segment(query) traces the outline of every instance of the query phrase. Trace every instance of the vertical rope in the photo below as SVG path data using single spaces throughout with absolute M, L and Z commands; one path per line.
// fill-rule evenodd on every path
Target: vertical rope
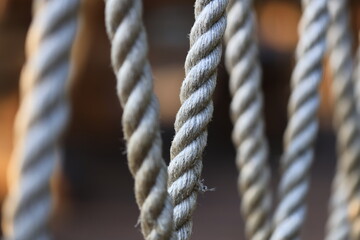
M 151 69 L 147 58 L 148 48 L 145 30 L 142 21 L 142 0 L 106 0 L 105 20 L 107 32 L 111 42 L 111 58 L 114 71 L 117 78 L 117 91 L 123 110 L 122 122 L 125 138 L 127 142 L 127 153 L 129 168 L 135 180 L 135 194 L 137 203 L 140 209 L 140 222 L 143 235 L 148 240 L 163 240 L 170 239 L 172 235 L 172 213 L 173 209 L 170 198 L 167 192 L 167 169 L 162 156 L 162 144 L 159 123 L 159 106 L 153 91 L 153 85 Z
M 7 239 L 21 240 L 48 239 L 48 226 L 51 209 L 50 179 L 58 157 L 58 145 L 69 118 L 69 107 L 67 98 L 66 85 L 69 75 L 69 57 L 75 34 L 79 1 L 67 0 L 57 1 L 47 1 L 42 8 L 37 11 L 30 27 L 26 43 L 26 50 L 27 60 L 22 72 L 20 81 L 21 87 L 21 102 L 15 124 L 15 147 L 12 158 L 9 174 L 10 191 L 4 206 L 3 226 L 4 234 Z
M 297 62 L 291 80 L 291 86 L 292 90 L 288 106 L 289 122 L 284 135 L 285 149 L 284 155 L 281 161 L 282 175 L 279 186 L 279 197 L 280 201 L 275 213 L 275 228 L 270 240 L 281 240 L 300 239 L 300 230 L 305 218 L 306 207 L 305 200 L 309 186 L 309 170 L 313 161 L 314 153 L 313 145 L 317 134 L 318 126 L 317 113 L 319 105 L 319 98 L 318 89 L 322 76 L 322 62 L 325 50 L 325 39 L 328 23 L 327 0 L 302 0 L 303 14 L 299 24 L 300 37 L 296 52 L 296 56 Z
M 358 193 L 360 185 L 359 167 L 360 161 L 360 129 L 354 94 L 354 85 L 352 79 L 353 70 L 352 41 L 351 30 L 349 24 L 348 1 L 329 0 L 329 10 L 331 18 L 331 22 L 328 33 L 329 49 L 329 61 L 333 74 L 333 82 L 332 89 L 335 104 L 334 111 L 334 121 L 337 138 L 338 164 L 329 207 L 330 213 L 327 228 L 327 234 L 326 239 L 333 240 L 349 239 L 348 205 L 347 198 L 349 194 L 353 195 Z M 351 189 L 349 186 L 356 187 Z
M 345 190 L 346 188 L 344 176 L 341 176 L 340 172 L 338 169 L 332 184 L 332 191 L 329 204 L 329 216 L 327 220 L 326 227 L 326 231 L 325 240 L 348 240 L 350 235 L 350 227 L 348 219 L 348 215 L 347 206 L 348 206 L 347 201 Z
M 238 184 L 239 192 L 242 198 L 241 209 L 244 216 L 247 239 L 260 240 L 268 240 L 271 228 L 270 221 L 271 202 L 270 181 L 270 170 L 267 162 L 268 152 L 268 148 L 264 133 L 264 125 L 262 113 L 263 107 L 263 98 L 261 88 L 261 71 L 258 59 L 258 52 L 256 40 L 255 23 L 255 16 L 252 6 L 252 0 L 231 0 L 229 4 L 227 16 L 227 26 L 225 34 L 225 39 L 227 46 L 225 54 L 225 61 L 227 69 L 230 75 L 230 91 L 232 96 L 232 100 L 230 110 L 234 128 L 232 134 L 232 138 L 237 151 L 236 160 L 239 172 Z
M 175 230 L 179 240 L 186 240 L 190 238 L 192 230 L 192 215 L 196 207 L 197 193 L 203 189 L 200 177 L 202 169 L 202 154 L 207 143 L 207 126 L 211 119 L 213 114 L 213 109 L 212 96 L 215 89 L 218 65 L 221 59 L 222 49 L 221 41 L 226 27 L 225 9 L 229 0 L 195 0 L 195 22 L 190 33 L 190 49 L 185 61 L 185 78 L 182 84 L 180 95 L 181 106 L 176 116 L 175 125 L 175 129 L 176 133 L 171 146 L 171 160 L 168 168 L 169 176 L 169 192 L 172 198 L 174 205 L 174 218 Z

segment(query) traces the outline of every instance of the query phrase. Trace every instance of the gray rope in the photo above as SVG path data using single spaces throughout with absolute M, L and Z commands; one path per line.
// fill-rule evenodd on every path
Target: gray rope
M 358 39 L 359 41 L 356 53 L 354 64 L 353 83 L 354 81 L 355 96 L 357 108 L 358 113 L 360 114 L 360 30 L 358 34 Z
M 326 225 L 326 231 L 325 240 L 348 240 L 350 235 L 350 227 L 348 219 L 347 208 L 348 205 L 345 191 L 346 187 L 344 179 L 344 176 L 341 176 L 340 171 L 337 171 L 335 178 L 332 185 L 332 193 L 330 198 L 329 207 L 329 216 Z
M 153 85 L 151 69 L 147 57 L 148 49 L 145 30 L 142 21 L 142 0 L 106 0 L 105 16 L 107 33 L 111 41 L 111 58 L 114 71 L 117 78 L 117 91 L 123 110 L 122 122 L 125 138 L 127 142 L 127 153 L 129 168 L 135 180 L 135 194 L 137 203 L 140 209 L 140 222 L 143 235 L 148 240 L 163 240 L 170 239 L 172 235 L 172 215 L 173 209 L 170 198 L 167 192 L 167 169 L 162 156 L 162 143 L 159 124 L 159 106 L 153 91 Z
M 264 125 L 262 113 L 263 107 L 263 98 L 261 90 L 261 71 L 258 59 L 258 52 L 256 40 L 255 25 L 255 18 L 251 0 L 231 0 L 228 7 L 227 20 L 228 22 L 225 34 L 225 39 L 227 46 L 225 54 L 225 61 L 227 69 L 230 75 L 230 91 L 233 98 L 231 104 L 231 116 L 234 126 L 232 137 L 235 146 L 237 150 L 237 155 L 236 160 L 239 172 L 238 184 L 239 192 L 242 198 L 241 209 L 245 219 L 245 226 L 247 239 L 258 240 L 268 240 L 271 228 L 270 217 L 271 205 L 270 170 L 267 162 L 268 152 L 268 148 L 264 133 Z
M 69 118 L 69 107 L 67 99 L 66 85 L 69 77 L 69 57 L 75 34 L 79 2 L 74 0 L 67 0 L 57 1 L 53 0 L 48 2 L 36 14 L 28 33 L 27 42 L 27 60 L 21 75 L 21 102 L 15 124 L 15 147 L 9 173 L 9 192 L 4 207 L 3 225 L 4 235 L 6 239 L 21 240 L 48 239 L 48 225 L 52 204 L 50 190 L 50 179 L 55 165 L 59 157 L 58 145 Z
M 328 33 L 329 49 L 329 61 L 333 76 L 332 90 L 335 104 L 334 111 L 334 122 L 337 135 L 338 164 L 333 186 L 333 190 L 329 206 L 330 214 L 327 226 L 327 234 L 326 239 L 331 240 L 345 240 L 349 239 L 349 231 L 350 231 L 347 211 L 348 205 L 347 199 L 350 193 L 353 197 L 360 190 L 356 189 L 349 189 L 348 186 L 354 186 L 359 187 L 360 180 L 360 176 L 357 176 L 360 169 L 357 167 L 360 163 L 360 151 L 359 147 L 360 141 L 360 129 L 354 95 L 354 85 L 352 79 L 353 75 L 352 46 L 352 41 L 351 30 L 349 24 L 349 14 L 347 9 L 348 1 L 329 0 L 329 10 L 331 18 L 331 22 Z M 349 181 L 357 181 L 355 184 Z M 349 190 L 353 192 L 346 192 Z M 349 176 L 354 175 L 354 177 Z
M 282 176 L 279 186 L 279 197 L 280 201 L 275 213 L 275 228 L 270 240 L 281 240 L 300 239 L 300 230 L 305 218 L 306 207 L 305 200 L 309 186 L 309 170 L 313 161 L 314 153 L 313 145 L 317 134 L 318 127 L 317 112 L 319 105 L 319 100 L 318 87 L 321 81 L 322 75 L 322 62 L 325 50 L 325 39 L 328 23 L 327 0 L 302 0 L 302 6 L 304 11 L 299 25 L 300 37 L 296 52 L 296 56 L 297 62 L 292 76 L 291 83 L 292 92 L 289 101 L 288 109 L 289 115 L 289 122 L 285 132 L 284 140 L 285 144 L 285 151 L 281 162 L 282 172 Z
M 207 142 L 207 126 L 212 117 L 213 111 L 212 95 L 215 89 L 217 73 L 217 67 L 221 59 L 222 49 L 221 41 L 226 27 L 225 9 L 229 0 L 196 0 L 195 5 L 195 22 L 190 33 L 190 49 L 186 58 L 185 65 L 185 72 L 186 76 L 182 84 L 180 95 L 181 106 L 176 116 L 175 125 L 175 129 L 176 133 L 171 146 L 171 160 L 168 168 L 169 176 L 169 192 L 172 198 L 174 205 L 174 218 L 175 230 L 179 240 L 186 240 L 190 238 L 192 230 L 192 215 L 196 206 L 197 193 L 203 189 L 200 177 L 202 169 L 202 154 Z

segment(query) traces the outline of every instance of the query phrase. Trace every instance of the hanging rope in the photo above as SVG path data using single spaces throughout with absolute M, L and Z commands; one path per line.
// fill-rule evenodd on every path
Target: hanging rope
M 231 116 L 234 126 L 232 137 L 235 146 L 237 150 L 237 155 L 236 160 L 239 172 L 238 184 L 239 192 L 242 198 L 241 209 L 245 219 L 247 239 L 266 240 L 269 238 L 271 228 L 270 219 L 271 204 L 270 179 L 270 170 L 267 161 L 268 154 L 267 145 L 264 134 L 264 125 L 262 113 L 263 107 L 263 98 L 261 88 L 261 71 L 258 59 L 258 52 L 256 40 L 255 25 L 255 18 L 251 0 L 230 0 L 227 16 L 228 23 L 225 34 L 225 39 L 227 47 L 225 54 L 225 61 L 227 69 L 230 75 L 230 91 L 233 98 L 230 106 Z
M 190 238 L 192 230 L 192 215 L 196 206 L 197 192 L 204 190 L 200 177 L 202 169 L 202 154 L 207 143 L 207 126 L 211 119 L 213 114 L 213 109 L 212 96 L 215 89 L 217 73 L 217 67 L 221 59 L 222 49 L 221 41 L 226 27 L 226 22 L 225 11 L 228 0 L 196 0 L 195 5 L 195 22 L 190 33 L 190 49 L 185 61 L 185 72 L 186 76 L 182 84 L 180 95 L 181 106 L 176 116 L 175 125 L 175 129 L 176 133 L 171 146 L 171 160 L 168 168 L 169 176 L 169 192 L 172 198 L 174 205 L 174 218 L 175 230 L 179 240 L 186 240 Z
M 329 215 L 326 226 L 326 233 L 325 240 L 349 240 L 350 227 L 348 219 L 347 202 L 346 195 L 345 191 L 346 187 L 343 175 L 342 177 L 339 172 L 337 172 L 334 180 L 332 186 L 332 193 L 330 198 L 329 209 Z
M 292 92 L 289 101 L 288 111 L 289 113 L 289 122 L 285 132 L 284 140 L 285 142 L 285 152 L 281 162 L 282 172 L 282 176 L 279 187 L 279 197 L 280 201 L 275 213 L 275 228 L 270 240 L 281 240 L 300 239 L 300 229 L 304 221 L 306 209 L 305 198 L 307 194 L 309 186 L 309 170 L 313 161 L 314 153 L 313 145 L 316 137 L 318 128 L 317 113 L 319 105 L 319 98 L 318 89 L 322 76 L 322 62 L 325 50 L 325 39 L 328 23 L 327 0 L 302 0 L 303 14 L 299 24 L 300 37 L 296 52 L 296 56 L 297 62 L 292 76 L 291 83 Z
M 167 169 L 162 156 L 162 143 L 159 124 L 159 106 L 153 91 L 152 75 L 147 56 L 148 49 L 145 30 L 142 21 L 142 0 L 107 0 L 105 13 L 107 33 L 111 41 L 111 58 L 114 71 L 117 78 L 117 91 L 120 102 L 124 110 L 122 120 L 124 134 L 127 142 L 127 153 L 129 168 L 135 180 L 135 194 L 137 203 L 141 211 L 139 220 L 144 237 L 148 240 L 163 240 L 170 239 L 172 235 L 172 213 L 173 209 L 170 198 L 167 192 Z
M 69 57 L 75 34 L 79 2 L 74 0 L 67 0 L 57 1 L 48 1 L 41 9 L 37 10 L 29 31 L 26 43 L 26 49 L 27 61 L 23 69 L 20 82 L 21 86 L 21 102 L 15 124 L 15 147 L 12 158 L 9 174 L 10 191 L 4 206 L 3 228 L 6 239 L 21 240 L 48 239 L 48 226 L 52 204 L 50 190 L 50 179 L 55 165 L 59 157 L 58 146 L 69 118 L 69 107 L 67 99 L 66 85 L 69 77 Z
M 359 171 L 360 157 L 360 151 L 359 147 L 360 141 L 360 129 L 354 94 L 354 85 L 352 79 L 353 75 L 352 48 L 352 41 L 351 30 L 349 24 L 349 16 L 347 8 L 348 1 L 329 0 L 329 11 L 332 19 L 328 33 L 329 47 L 329 61 L 333 74 L 333 84 L 332 89 L 334 97 L 335 106 L 334 111 L 334 123 L 337 136 L 338 164 L 335 179 L 333 185 L 333 190 L 330 202 L 330 214 L 327 229 L 327 234 L 326 239 L 333 240 L 349 239 L 349 233 L 348 208 L 347 196 L 357 194 L 360 181 Z M 349 186 L 357 187 L 351 189 Z

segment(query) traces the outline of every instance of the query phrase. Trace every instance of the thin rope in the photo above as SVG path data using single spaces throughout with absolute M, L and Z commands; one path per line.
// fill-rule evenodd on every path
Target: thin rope
M 318 88 L 322 78 L 322 62 L 325 50 L 325 41 L 328 23 L 327 0 L 302 0 L 303 14 L 299 26 L 300 39 L 296 51 L 296 56 L 297 62 L 291 80 L 291 86 L 292 90 L 288 106 L 289 122 L 285 132 L 284 140 L 285 144 L 285 150 L 283 158 L 281 159 L 282 175 L 279 186 L 279 202 L 275 214 L 275 228 L 270 240 L 281 240 L 300 239 L 300 230 L 305 218 L 306 210 L 305 198 L 307 194 L 309 186 L 309 172 L 314 156 L 314 142 L 317 134 L 318 126 L 317 113 L 319 106 L 319 97 Z
M 151 68 L 147 58 L 148 48 L 145 29 L 142 22 L 142 0 L 107 0 L 105 13 L 107 33 L 111 41 L 111 58 L 114 71 L 117 78 L 117 90 L 119 99 L 123 109 L 122 121 L 125 138 L 127 142 L 127 153 L 129 168 L 135 180 L 135 197 L 140 210 L 140 216 L 139 220 L 144 238 L 148 240 L 164 240 L 172 238 L 173 234 L 172 214 L 173 210 L 171 200 L 167 192 L 167 169 L 162 156 L 162 142 L 160 134 L 159 117 L 159 105 L 153 91 L 153 84 Z
M 171 160 L 168 168 L 169 176 L 169 192 L 172 198 L 174 205 L 174 218 L 175 230 L 179 240 L 188 240 L 192 232 L 192 216 L 196 206 L 197 195 L 199 191 L 203 191 L 204 187 L 200 178 L 202 169 L 202 154 L 207 143 L 207 127 L 213 115 L 213 109 L 212 96 L 215 89 L 217 73 L 217 68 L 220 62 L 222 53 L 222 40 L 226 25 L 226 20 L 225 11 L 227 6 L 228 0 L 195 0 L 195 22 L 190 33 L 190 49 L 185 61 L 185 73 L 186 75 L 181 87 L 180 96 L 181 106 L 176 116 L 175 125 L 175 129 L 176 133 L 171 146 Z
M 234 128 L 232 134 L 232 139 L 237 151 L 236 160 L 239 172 L 238 183 L 239 192 L 242 198 L 241 209 L 244 216 L 245 227 L 247 239 L 258 240 L 268 240 L 271 228 L 270 215 L 271 209 L 270 170 L 267 162 L 268 154 L 268 146 L 264 135 L 263 108 L 263 99 L 261 87 L 261 71 L 258 59 L 258 51 L 256 39 L 255 24 L 255 16 L 252 6 L 252 0 L 231 0 L 229 4 L 227 16 L 227 26 L 225 34 L 225 39 L 227 47 L 225 54 L 225 61 L 227 69 L 230 75 L 230 91 L 232 96 L 232 100 L 230 110 Z
M 354 85 L 352 80 L 353 74 L 352 40 L 351 31 L 349 24 L 348 1 L 329 0 L 329 10 L 331 18 L 331 22 L 328 33 L 329 51 L 329 61 L 333 76 L 332 90 L 335 104 L 334 109 L 334 122 L 337 138 L 338 164 L 334 181 L 333 186 L 329 209 L 330 213 L 328 222 L 326 240 L 345 240 L 349 239 L 350 234 L 350 229 L 348 217 L 348 203 L 347 198 L 358 193 L 357 189 L 349 189 L 349 185 L 359 187 L 360 179 L 358 166 L 360 163 L 360 129 L 354 94 Z
M 15 124 L 15 146 L 9 171 L 9 192 L 4 207 L 3 225 L 4 235 L 6 239 L 20 240 L 49 239 L 48 226 L 52 205 L 50 189 L 50 180 L 56 163 L 59 158 L 58 146 L 69 119 L 69 106 L 67 96 L 66 86 L 69 75 L 69 57 L 75 35 L 77 23 L 77 13 L 79 5 L 79 1 L 72 0 L 52 1 L 47 2 L 36 14 L 30 27 L 26 43 L 26 50 L 27 60 L 22 72 L 20 81 L 21 87 L 21 102 Z

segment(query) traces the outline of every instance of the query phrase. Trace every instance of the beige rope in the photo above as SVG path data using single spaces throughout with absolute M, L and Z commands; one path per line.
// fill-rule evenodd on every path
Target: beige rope
M 357 180 L 349 178 L 348 174 L 355 174 L 354 171 L 359 175 L 359 170 L 358 166 L 360 162 L 360 128 L 354 94 L 354 85 L 352 79 L 353 75 L 352 46 L 352 41 L 351 30 L 349 24 L 349 14 L 347 9 L 348 1 L 329 0 L 329 10 L 331 18 L 331 22 L 328 33 L 329 47 L 329 61 L 333 76 L 332 90 L 335 104 L 334 113 L 334 122 L 337 135 L 338 164 L 333 186 L 333 191 L 331 197 L 329 209 L 330 213 L 327 228 L 327 234 L 326 239 L 331 240 L 347 240 L 350 236 L 350 223 L 348 219 L 348 203 L 347 199 L 349 194 L 354 195 L 354 192 L 350 193 L 348 187 L 352 180 L 360 181 L 360 175 Z M 352 191 L 358 192 L 360 190 L 352 189 Z
M 285 146 L 285 151 L 281 162 L 282 172 L 282 176 L 279 186 L 279 202 L 275 214 L 275 228 L 270 240 L 295 240 L 300 239 L 300 230 L 305 218 L 306 209 L 305 198 L 307 194 L 309 186 L 309 179 L 308 175 L 314 156 L 314 142 L 317 134 L 318 126 L 317 113 L 319 105 L 319 98 L 318 89 L 322 76 L 322 65 L 325 49 L 325 39 L 328 23 L 327 0 L 302 0 L 303 13 L 300 23 L 300 37 L 296 52 L 296 56 L 297 62 L 291 80 L 291 94 L 288 107 L 289 117 L 289 122 L 286 129 L 284 138 Z
M 50 190 L 50 179 L 58 157 L 58 145 L 69 118 L 69 107 L 66 95 L 66 83 L 69 76 L 69 57 L 75 34 L 79 2 L 75 0 L 65 0 L 59 1 L 49 0 L 41 9 L 37 10 L 33 21 L 30 27 L 26 43 L 26 50 L 27 60 L 21 75 L 21 102 L 15 124 L 15 147 L 12 157 L 9 175 L 9 193 L 4 206 L 3 227 L 5 239 L 21 240 L 48 239 L 48 225 L 52 204 Z
M 190 238 L 192 231 L 192 215 L 196 206 L 197 193 L 203 190 L 202 183 L 200 177 L 202 169 L 202 154 L 207 142 L 207 126 L 212 117 L 213 111 L 212 96 L 215 89 L 217 73 L 217 67 L 221 59 L 222 49 L 221 41 L 226 27 L 226 22 L 225 11 L 228 1 L 226 0 L 195 0 L 195 22 L 190 33 L 190 49 L 186 58 L 185 65 L 185 72 L 186 76 L 181 87 L 180 96 L 181 106 L 176 116 L 175 125 L 175 129 L 176 133 L 171 146 L 171 160 L 168 168 L 169 176 L 169 192 L 172 198 L 174 205 L 174 218 L 175 230 L 179 240 L 186 240 Z
M 173 209 L 170 198 L 167 192 L 167 169 L 162 157 L 162 143 L 159 125 L 159 108 L 157 100 L 153 92 L 153 85 L 151 69 L 147 57 L 148 49 L 145 30 L 142 21 L 142 0 L 106 0 L 105 16 L 107 33 L 111 41 L 111 58 L 114 71 L 117 78 L 117 90 L 120 102 L 124 110 L 122 120 L 124 134 L 127 142 L 127 153 L 129 168 L 135 180 L 135 194 L 137 203 L 141 211 L 139 220 L 144 238 L 148 240 L 164 240 L 169 239 L 173 236 L 172 213 Z
M 262 113 L 263 107 L 263 98 L 261 88 L 261 71 L 258 59 L 258 52 L 256 40 L 255 23 L 255 18 L 251 0 L 231 0 L 229 4 L 227 16 L 228 23 L 225 34 L 225 39 L 227 46 L 225 54 L 225 61 L 227 69 L 230 75 L 230 91 L 233 98 L 231 104 L 231 116 L 234 126 L 232 136 L 234 144 L 237 150 L 237 155 L 236 160 L 239 171 L 238 186 L 242 200 L 241 209 L 245 219 L 245 226 L 247 239 L 258 240 L 268 240 L 271 228 L 270 219 L 271 204 L 270 171 L 267 161 L 268 154 L 267 145 L 264 134 L 264 125 Z

